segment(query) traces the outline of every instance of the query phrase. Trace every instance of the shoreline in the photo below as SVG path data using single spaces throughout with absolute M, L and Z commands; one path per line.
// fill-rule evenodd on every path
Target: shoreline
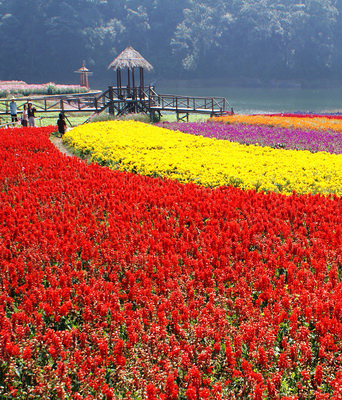
M 331 89 L 335 88 L 337 89 L 342 88 L 342 79 L 330 79 L 322 80 L 324 79 L 310 81 L 295 79 L 273 79 L 251 78 L 242 78 L 234 79 L 226 78 L 218 79 L 220 78 L 210 79 L 166 79 L 163 78 L 155 80 L 155 87 L 161 86 L 179 88 L 194 88 L 211 87 L 251 88 L 258 88 L 301 89 Z

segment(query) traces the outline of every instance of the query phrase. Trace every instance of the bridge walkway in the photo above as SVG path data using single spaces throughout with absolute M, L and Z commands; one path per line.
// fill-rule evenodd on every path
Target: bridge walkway
M 40 96 L 20 97 L 13 99 L 17 102 L 19 118 L 22 112 L 23 106 L 26 102 L 31 102 L 36 109 L 38 114 L 45 113 L 62 113 L 66 114 L 75 113 L 87 113 L 91 114 L 88 120 L 104 111 L 108 111 L 110 114 L 118 116 L 134 112 L 142 112 L 151 116 L 151 119 L 160 118 L 162 112 L 176 113 L 178 117 L 182 114 L 187 116 L 192 113 L 215 115 L 221 115 L 234 112 L 232 107 L 226 99 L 222 97 L 200 97 L 160 94 L 156 93 L 155 89 L 151 86 L 142 88 L 121 88 L 109 86 L 107 90 L 77 94 Z M 0 116 L 10 115 L 10 106 L 11 99 L 0 99 Z

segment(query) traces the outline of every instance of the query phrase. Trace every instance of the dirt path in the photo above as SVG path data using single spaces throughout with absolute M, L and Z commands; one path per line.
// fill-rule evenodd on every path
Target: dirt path
M 51 143 L 52 142 L 55 146 L 56 148 L 62 152 L 62 153 L 67 155 L 68 156 L 75 157 L 75 155 L 70 152 L 63 143 L 62 138 L 59 138 L 55 136 L 50 136 Z

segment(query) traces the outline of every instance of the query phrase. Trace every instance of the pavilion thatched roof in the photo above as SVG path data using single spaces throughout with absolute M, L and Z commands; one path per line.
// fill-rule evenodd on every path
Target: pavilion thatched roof
M 152 65 L 141 56 L 142 55 L 130 46 L 129 46 L 120 53 L 118 57 L 116 57 L 108 67 L 108 69 L 114 69 L 114 70 L 127 68 L 131 69 L 133 68 L 140 67 L 148 71 L 154 70 L 153 69 Z

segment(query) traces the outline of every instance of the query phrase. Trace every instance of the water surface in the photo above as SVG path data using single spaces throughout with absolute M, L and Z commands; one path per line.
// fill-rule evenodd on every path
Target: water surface
M 331 113 L 342 112 L 342 90 L 337 88 L 317 89 L 285 88 L 250 88 L 222 87 L 188 88 L 190 87 L 178 88 L 160 87 L 156 86 L 156 91 L 161 94 L 173 94 L 193 96 L 214 97 L 225 97 L 234 109 L 235 113 L 242 113 L 251 114 L 258 113 L 299 112 L 307 112 L 318 113 L 329 112 Z

